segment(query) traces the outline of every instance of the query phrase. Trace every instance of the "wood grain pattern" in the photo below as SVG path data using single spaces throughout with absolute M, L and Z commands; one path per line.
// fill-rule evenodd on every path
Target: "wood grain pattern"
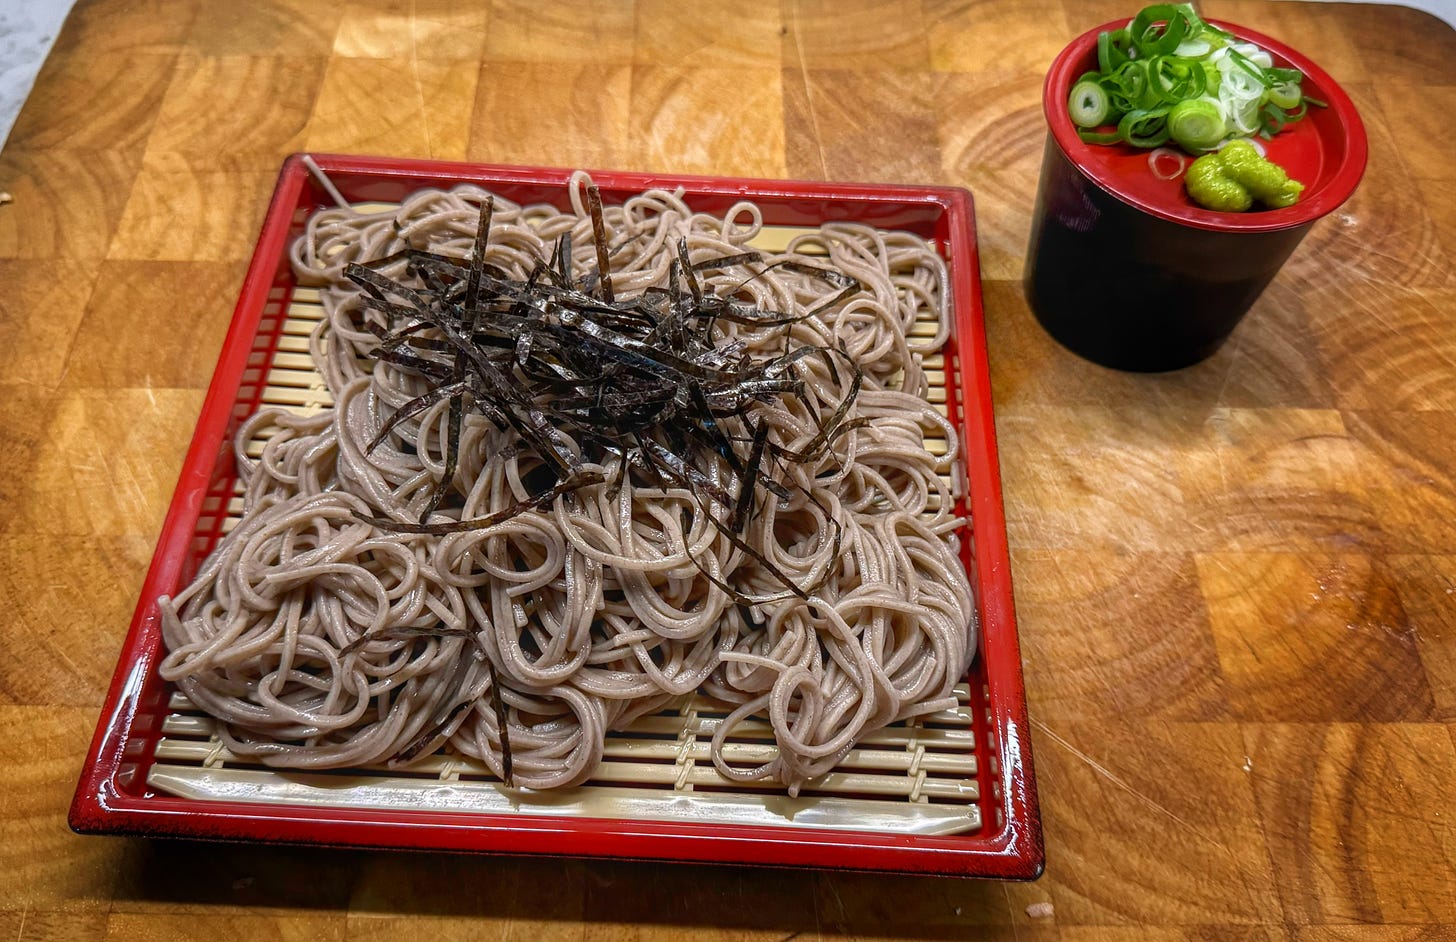
M 260 0 L 248 3 L 233 3 L 228 0 L 197 0 L 198 5 L 185 48 L 204 55 L 327 55 L 331 50 L 343 16 L 343 5 L 335 3 L 315 3 L 308 0 Z
M 475 61 L 410 60 L 407 64 L 383 59 L 334 58 L 330 61 L 309 124 L 307 147 L 312 150 L 380 154 L 460 160 L 464 158 L 479 69 Z
M 1269 724 L 1245 729 L 1254 788 L 1264 815 L 1266 833 L 1286 916 L 1294 923 L 1450 923 L 1456 919 L 1456 850 L 1450 842 L 1450 817 L 1455 811 L 1449 784 L 1456 770 L 1450 738 L 1436 725 L 1371 724 L 1316 727 Z
M 0 936 L 21 940 L 262 939 L 778 942 L 789 939 L 986 939 L 1010 942 L 1442 942 L 1456 938 L 1456 280 L 1456 167 L 1443 122 L 1456 103 L 1456 32 L 1419 12 L 1383 5 L 1207 0 L 1202 9 L 1305 48 L 1352 93 L 1368 130 L 1372 160 L 1357 195 L 1314 229 L 1226 346 L 1203 365 L 1161 376 L 1118 374 L 1079 360 L 1045 335 L 1019 285 L 1045 135 L 1039 94 L 1046 63 L 1072 35 L 1132 12 L 1127 0 L 765 0 L 758 2 L 463 0 L 83 0 L 74 9 L 0 160 L 0 350 L 0 609 L 7 613 L 0 704 Z M 235 847 L 72 836 L 64 814 L 282 156 L 303 148 L 567 166 L 952 184 L 973 191 L 1009 531 L 1048 849 L 1047 875 L 1030 885 L 707 867 Z
M 412 57 L 443 60 L 478 61 L 483 54 L 489 10 L 481 5 L 460 0 L 367 0 L 346 4 L 332 50 L 335 56 L 351 58 L 406 59 Z
M 13 145 L 0 152 L 0 178 L 13 199 L 0 214 L 0 258 L 43 259 L 77 259 L 88 263 L 104 256 L 123 211 L 141 162 L 140 154 L 114 150 L 83 152 L 44 149 L 32 150 Z
M 0 299 L 0 349 L 10 350 L 14 358 L 7 370 L 7 381 L 42 387 L 55 387 L 65 372 L 66 354 L 79 327 L 98 272 L 97 264 L 89 258 L 63 262 L 49 260 L 38 262 L 0 258 L 0 283 L 7 287 Z
M 142 916 L 161 914 L 180 916 L 202 913 L 230 916 L 325 916 L 348 907 L 364 855 L 359 853 L 276 848 L 238 847 L 225 855 L 200 842 L 119 842 L 127 851 L 126 866 L 118 870 L 109 912 Z M 302 873 L 310 873 L 308 880 L 299 879 Z
M 909 0 L 878 2 L 874 0 L 789 0 L 784 5 L 783 61 L 788 68 L 813 68 L 926 69 L 930 63 L 924 13 L 920 4 Z
M 1385 545 L 1396 552 L 1449 554 L 1456 551 L 1456 532 L 1448 525 L 1456 508 L 1456 485 L 1450 472 L 1456 467 L 1456 414 L 1442 411 L 1406 412 L 1367 411 L 1345 413 L 1345 420 L 1353 438 L 1361 445 L 1363 485 L 1378 504 Z
M 1019 406 L 1003 409 L 998 417 L 1006 491 L 1006 514 L 1012 545 L 1023 548 L 1099 549 L 1123 552 L 1187 547 L 1198 535 L 1190 529 L 1173 454 L 1197 448 L 1198 422 L 1189 414 L 1152 414 L 1133 408 Z
M 77 540 L 37 540 L 28 534 L 0 534 L 0 550 L 8 559 L 28 557 L 35 567 L 45 566 L 50 577 L 43 583 L 32 583 L 18 566 L 0 569 L 0 602 L 7 614 L 7 636 L 11 645 L 32 652 L 31 658 L 0 660 L 0 703 L 29 706 L 79 706 L 95 710 L 103 702 L 121 645 L 111 626 L 129 620 L 155 541 L 145 536 L 106 536 Z M 79 598 L 88 599 L 84 612 L 78 612 L 74 602 Z
M 490 20 L 485 53 L 487 61 L 506 61 L 619 64 L 632 62 L 634 57 L 635 21 L 633 3 L 608 0 L 568 0 L 560 3 L 542 4 L 529 0 L 491 0 Z
M 1233 710 L 1241 719 L 1300 722 L 1396 722 L 1434 719 L 1434 703 L 1421 666 L 1413 632 L 1389 573 L 1371 557 L 1244 553 L 1239 555 L 1211 554 L 1199 557 L 1199 573 Z
M 1038 775 L 1050 781 L 1043 793 L 1049 860 L 1065 860 L 1065 868 L 1050 868 L 1046 877 L 1059 923 L 1082 924 L 1148 923 L 1152 924 L 1254 925 L 1279 921 L 1281 913 L 1275 878 L 1265 846 L 1265 823 L 1258 815 L 1248 773 L 1243 770 L 1245 747 L 1238 728 L 1228 723 L 1032 721 L 1038 737 Z
M 936 109 L 942 178 L 947 182 L 971 188 L 977 209 L 977 235 L 983 278 L 1010 282 L 1019 280 L 1030 230 L 1033 199 L 1027 199 L 1027 181 L 1037 179 L 1046 129 L 1041 114 L 1039 73 L 993 74 L 948 73 L 937 77 Z
M 1146 375 L 1117 373 L 1081 360 L 1057 344 L 1037 323 L 1022 294 L 1020 283 L 991 280 L 984 286 L 994 399 L 1009 404 L 1112 405 L 1163 410 L 1178 408 L 1208 413 L 1218 405 L 1253 408 L 1315 408 L 1333 401 L 1335 395 L 1324 362 L 1311 351 L 1309 318 L 1303 294 L 1280 278 L 1257 301 L 1258 315 L 1249 317 L 1221 351 L 1203 363 L 1175 373 Z
M 0 707 L 0 759 L 12 773 L 0 811 L 0 897 L 6 910 L 105 913 L 110 906 L 116 877 L 129 848 L 123 842 L 90 841 L 69 832 L 65 819 L 72 787 L 94 725 L 96 706 L 76 707 L 49 704 Z
M 533 160 L 542 165 L 569 167 L 611 167 L 625 164 L 630 152 L 628 146 L 632 69 L 630 65 L 570 64 L 527 62 L 488 62 L 483 65 L 477 91 L 467 153 L 472 161 L 529 165 Z M 553 119 L 548 122 L 540 121 L 541 102 L 552 102 Z
M 1420 180 L 1415 185 L 1415 189 L 1422 198 L 1423 206 L 1434 224 L 1438 258 L 1451 258 L 1452 242 L 1456 242 L 1456 226 L 1452 225 L 1456 217 L 1456 180 Z M 1451 273 L 1450 277 L 1456 280 L 1456 273 Z
M 1391 556 L 1387 561 L 1393 572 L 1440 718 L 1448 722 L 1456 720 L 1456 556 Z
M 1287 8 L 1280 4 L 1258 2 L 1258 0 L 1218 0 L 1206 10 L 1206 14 L 1244 25 L 1302 48 L 1319 50 L 1318 64 L 1342 84 L 1366 81 L 1369 76 L 1361 50 L 1368 45 L 1368 40 L 1350 27 L 1354 20 L 1341 18 L 1337 20 L 1321 16 L 1309 16 L 1306 8 Z
M 64 385 L 79 388 L 207 388 L 227 327 L 214 313 L 219 298 L 236 297 L 246 268 L 239 262 L 104 261 L 87 290 L 90 296 L 62 363 Z M 162 316 L 174 322 L 176 355 L 158 359 L 150 327 Z
M 1432 81 L 1433 76 L 1449 75 L 1449 57 L 1456 54 L 1456 33 L 1430 14 L 1411 8 L 1402 8 L 1387 12 L 1368 5 L 1349 11 L 1346 35 L 1359 38 L 1355 44 L 1357 55 L 1364 64 L 1367 75 L 1414 85 L 1428 84 L 1443 85 L 1445 81 Z M 1421 36 L 1420 41 L 1410 46 L 1403 45 L 1401 37 L 1408 34 Z
M 364 913 L 351 914 L 347 918 L 347 938 L 352 942 L 407 942 L 414 939 L 423 942 L 471 942 L 484 937 L 534 939 L 550 942 L 581 939 L 585 937 L 582 927 L 578 925 L 546 922 L 534 925 L 518 926 L 514 921 L 497 924 L 489 920 L 467 917 L 405 916 Z
M 324 57 L 205 56 L 189 53 L 179 58 L 147 146 L 150 153 L 179 154 L 202 166 L 221 164 L 275 172 L 284 156 L 303 147 L 303 136 L 326 63 Z
M 1400 125 L 1371 120 L 1367 129 L 1371 155 L 1366 178 L 1375 186 L 1363 187 L 1323 225 L 1315 228 L 1307 241 L 1310 250 L 1296 255 L 1288 269 L 1290 280 L 1311 293 L 1331 289 L 1317 261 L 1325 251 L 1339 251 L 1365 279 L 1383 287 L 1395 285 L 1419 289 L 1452 287 L 1453 272 L 1441 250 L 1432 212 L 1404 156 L 1405 135 L 1396 136 L 1389 128 Z M 1349 83 L 1348 90 L 1363 114 L 1382 113 L 1383 104 L 1371 85 Z
M 1014 0 L 930 0 L 923 5 L 932 66 L 936 71 L 972 73 L 984 77 L 1004 74 L 1037 75 L 1050 64 L 1072 33 L 1064 11 L 1054 6 L 1044 10 L 1036 17 L 1027 17 L 1024 5 Z
M 1320 314 L 1311 321 L 1318 350 L 1333 369 L 1346 368 L 1354 375 L 1337 393 L 1336 402 L 1347 409 L 1397 409 L 1401 411 L 1449 411 L 1456 407 L 1456 388 L 1433 378 L 1456 365 L 1443 340 L 1456 325 L 1456 312 L 1450 303 L 1456 299 L 1456 290 L 1412 290 L 1374 281 L 1324 289 L 1317 298 Z M 1358 372 L 1349 368 L 1360 363 Z
M 1034 715 L 1047 721 L 1089 718 L 1216 720 L 1229 716 L 1226 687 L 1200 586 L 1195 558 L 1190 554 L 1042 550 L 1018 552 L 1012 561 L 1020 577 L 1019 615 L 1044 626 L 1023 644 L 1027 673 L 1045 678 L 1033 700 Z M 1102 630 L 1104 625 L 1117 625 L 1117 631 Z
M 0 522 L 0 533 L 9 533 L 17 526 L 17 520 L 13 508 L 17 507 L 31 490 L 37 455 L 46 439 L 58 399 L 55 393 L 42 387 L 15 384 L 4 386 L 6 395 L 0 398 L 0 454 L 4 455 L 7 474 L 0 477 L 0 505 L 8 509 Z
M 694 3 L 691 17 L 681 17 L 678 0 L 636 0 L 634 59 L 637 64 L 674 65 L 687 61 L 702 67 L 756 67 L 775 68 L 780 66 L 783 11 L 773 4 L 745 4 L 724 0 Z
M 1204 446 L 1190 453 L 1178 467 L 1190 523 L 1209 548 L 1255 552 L 1265 550 L 1377 548 L 1382 545 L 1382 532 L 1365 488 L 1359 483 L 1360 449 L 1350 436 L 1339 412 L 1329 409 L 1235 409 L 1214 406 L 1203 419 Z
M 158 261 L 227 261 L 248 259 L 267 204 L 268 193 L 277 172 L 240 170 L 235 168 L 213 169 L 210 158 L 191 159 L 176 152 L 147 152 L 105 257 L 115 260 Z
M 817 69 L 782 72 L 786 157 L 789 174 L 795 178 L 841 180 L 850 178 L 862 167 L 873 179 L 901 183 L 922 183 L 940 178 L 938 162 L 934 160 L 937 137 L 934 104 L 935 76 L 925 72 Z
M 32 91 L 16 120 L 14 134 L 36 148 L 51 150 L 128 150 L 144 146 L 157 115 L 158 103 L 170 85 L 176 56 L 168 54 L 106 53 L 87 58 L 85 68 L 78 68 L 74 58 L 63 54 L 49 59 L 37 81 L 38 92 Z
M 65 55 L 78 50 L 89 55 L 111 52 L 142 53 L 176 53 L 186 44 L 198 11 L 198 0 L 136 0 L 122 4 L 98 0 L 79 0 L 71 8 L 63 29 L 56 39 L 53 55 Z
M 15 936 L 19 942 L 101 942 L 106 938 L 108 919 L 105 913 L 71 913 L 40 910 L 32 912 L 24 911 L 17 914 L 18 918 Z
M 202 391 L 187 389 L 115 388 L 79 390 L 60 394 L 35 458 L 28 489 L 7 510 L 6 531 L 54 537 L 156 535 L 203 399 Z
M 628 147 L 636 156 L 635 169 L 757 177 L 783 176 L 785 172 L 785 123 L 780 70 L 759 69 L 693 68 L 661 66 L 640 66 L 633 69 Z
M 346 918 L 340 914 L 309 916 L 198 915 L 190 914 L 159 915 L 157 914 L 111 914 L 106 923 L 105 942 L 152 942 L 156 940 L 184 940 L 204 937 L 215 942 L 254 942 L 261 939 L 270 942 L 342 942 L 346 937 Z

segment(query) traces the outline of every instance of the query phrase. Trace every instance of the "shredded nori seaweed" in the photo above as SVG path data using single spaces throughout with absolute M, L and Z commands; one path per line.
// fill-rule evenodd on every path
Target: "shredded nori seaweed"
M 499 733 L 502 768 L 502 783 L 508 787 L 514 787 L 512 750 L 510 744 L 507 710 L 503 699 L 497 673 L 494 664 L 487 657 L 486 667 L 491 683 L 491 694 L 492 706 L 497 722 Z
M 406 451 L 420 448 L 405 422 L 448 400 L 443 479 L 432 491 L 417 522 L 360 516 L 388 532 L 441 535 L 486 529 L 604 479 L 602 464 L 613 459 L 661 486 L 686 488 L 706 521 L 786 589 L 780 594 L 750 596 L 692 559 L 704 576 L 732 599 L 747 623 L 751 606 L 794 597 L 807 600 L 820 586 L 798 585 L 742 535 L 767 498 L 788 501 L 795 491 L 776 478 L 788 464 L 817 464 L 841 435 L 866 423 L 850 416 L 863 374 L 843 348 L 798 344 L 789 336 L 793 325 L 839 304 L 861 289 L 857 280 L 834 269 L 786 259 L 768 263 L 754 251 L 691 261 L 685 237 L 672 246 L 668 283 L 619 300 L 614 294 L 610 258 L 627 243 L 610 244 L 598 188 L 589 187 L 587 197 L 596 266 L 581 276 L 573 269 L 571 233 L 561 235 L 549 260 L 541 258 L 524 281 L 486 262 L 494 199 L 484 200 L 470 257 L 464 260 L 410 248 L 368 263 L 347 265 L 345 276 L 363 290 L 362 306 L 384 313 L 388 327 L 364 323 L 381 341 L 373 357 L 427 380 L 427 391 L 395 409 L 369 444 L 370 451 L 394 437 Z M 484 517 L 430 521 L 442 510 L 460 510 L 462 497 L 455 487 L 464 417 L 472 410 L 518 439 L 503 453 L 538 457 L 541 467 L 527 475 L 527 498 Z M 805 312 L 764 311 L 742 297 L 741 288 L 777 267 L 840 289 Z M 768 425 L 751 417 L 756 403 L 801 400 L 818 430 L 798 449 L 772 439 Z M 842 382 L 837 360 L 851 371 L 848 389 L 826 422 L 804 388 L 799 364 L 817 357 L 834 384 Z M 720 321 L 753 329 L 782 331 L 782 353 L 757 358 L 713 328 Z M 449 731 L 461 715 L 462 703 L 442 713 L 395 761 L 408 761 Z M 513 779 L 506 711 L 488 659 L 506 785 Z M 751 274 L 720 295 L 699 275 L 741 266 Z M 374 640 L 458 635 L 445 627 L 425 630 L 392 630 L 357 639 L 350 649 Z M 385 265 L 406 260 L 404 282 L 380 273 Z M 832 537 L 835 557 L 843 534 L 837 523 Z
M 401 431 L 401 424 L 448 399 L 443 482 L 434 489 L 417 524 L 371 517 L 369 523 L 394 532 L 440 535 L 488 528 L 601 479 L 599 462 L 614 454 L 662 481 L 689 489 L 713 523 L 737 538 L 761 505 L 757 490 L 786 501 L 792 492 L 773 477 L 771 466 L 819 461 L 839 436 L 863 423 L 849 417 L 862 376 L 843 349 L 791 343 L 788 328 L 861 290 L 857 280 L 835 269 L 786 259 L 768 263 L 754 250 L 692 262 L 685 237 L 674 245 L 668 284 L 619 301 L 613 294 L 609 238 L 596 186 L 586 192 L 597 269 L 576 280 L 569 232 L 558 240 L 551 260 L 541 259 L 526 280 L 514 279 L 485 259 L 495 201 L 484 200 L 470 257 L 466 261 L 411 248 L 364 265 L 349 264 L 345 276 L 365 291 L 364 305 L 385 313 L 391 328 L 372 328 L 381 341 L 375 357 L 429 380 L 429 390 L 395 410 L 369 444 L 371 450 Z M 472 409 L 521 438 L 511 453 L 533 452 L 549 468 L 547 479 L 535 493 L 511 507 L 481 518 L 430 522 L 430 517 L 450 501 L 464 413 Z M 774 268 L 797 272 L 841 290 L 804 313 L 765 311 L 735 296 L 737 289 Z M 780 397 L 801 398 L 820 424 L 814 437 L 797 450 L 770 438 L 766 427 L 747 418 L 753 405 Z M 833 381 L 839 381 L 836 357 L 848 363 L 854 378 L 828 421 L 821 420 L 793 367 L 814 355 L 822 359 Z M 717 320 L 785 333 L 784 353 L 770 357 L 750 357 L 741 342 L 724 342 L 712 329 Z M 752 273 L 725 294 L 712 293 L 697 275 L 738 266 Z M 733 541 L 796 595 L 804 595 L 745 541 Z M 388 279 L 379 268 L 406 259 L 407 281 Z M 711 504 L 725 512 L 722 521 L 708 509 Z

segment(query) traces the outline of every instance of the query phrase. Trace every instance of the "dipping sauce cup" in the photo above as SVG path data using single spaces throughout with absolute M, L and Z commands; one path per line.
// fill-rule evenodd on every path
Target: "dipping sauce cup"
M 1368 156 L 1364 127 L 1348 95 L 1320 67 L 1281 43 L 1241 27 L 1211 20 L 1219 27 L 1270 52 L 1276 65 L 1302 71 L 1304 95 L 1325 102 L 1266 142 L 1267 156 L 1306 186 L 1297 203 L 1288 208 L 1231 212 L 1210 211 L 1191 202 L 1184 189 L 1183 174 L 1155 173 L 1148 152 L 1125 144 L 1099 145 L 1082 142 L 1068 113 L 1069 90 L 1081 75 L 1097 68 L 1097 34 L 1127 25 L 1125 19 L 1088 31 L 1062 50 L 1043 84 L 1043 108 L 1049 126 L 1024 274 L 1026 295 L 1037 320 L 1059 343 L 1094 363 L 1122 370 L 1148 372 L 1173 370 L 1201 362 L 1218 350 L 1316 221 L 1346 202 L 1361 179 Z

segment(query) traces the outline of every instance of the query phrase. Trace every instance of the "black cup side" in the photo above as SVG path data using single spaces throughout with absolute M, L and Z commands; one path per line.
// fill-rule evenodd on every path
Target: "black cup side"
M 1046 144 L 1024 274 L 1025 293 L 1036 318 L 1054 339 L 1082 357 L 1105 366 L 1126 371 L 1161 372 L 1193 365 L 1216 353 L 1313 224 L 1266 232 L 1223 232 L 1181 225 L 1151 215 L 1118 199 L 1087 178 L 1049 135 Z

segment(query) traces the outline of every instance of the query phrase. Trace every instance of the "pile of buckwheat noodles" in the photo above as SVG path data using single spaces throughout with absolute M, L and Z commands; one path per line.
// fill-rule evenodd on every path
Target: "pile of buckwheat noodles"
M 780 468 L 791 498 L 766 500 L 742 537 L 798 585 L 817 586 L 807 600 L 792 596 L 763 566 L 706 523 L 693 494 L 604 460 L 604 479 L 491 527 L 442 535 L 390 532 L 367 520 L 417 521 L 442 479 L 448 404 L 442 400 L 368 449 L 388 416 L 424 391 L 420 376 L 375 358 L 382 318 L 342 276 L 346 263 L 380 259 L 409 246 L 464 260 L 470 252 L 486 191 L 467 184 L 450 191 L 422 190 L 387 212 L 361 213 L 346 207 L 315 212 L 291 256 L 300 281 L 318 286 L 326 315 L 310 346 L 335 405 L 308 418 L 269 408 L 246 421 L 235 439 L 236 462 L 246 489 L 244 514 L 185 590 L 161 603 L 167 654 L 160 673 L 216 719 L 228 750 L 272 766 L 312 769 L 412 763 L 447 747 L 480 760 L 499 777 L 536 790 L 576 785 L 592 776 L 608 734 L 694 690 L 732 711 L 712 738 L 713 762 L 729 780 L 777 779 L 792 791 L 832 769 L 860 737 L 897 720 L 950 707 L 976 646 L 973 595 L 957 553 L 952 496 L 940 477 L 957 459 L 956 433 L 928 402 L 921 357 L 941 348 L 947 333 L 913 342 L 906 333 L 926 309 L 949 324 L 947 271 L 934 250 L 914 235 L 832 222 L 789 247 L 860 281 L 862 292 L 785 329 L 717 322 L 721 343 L 741 341 L 747 353 L 782 351 L 786 329 L 795 343 L 840 347 L 863 371 L 851 427 L 817 460 Z M 654 189 L 604 211 L 612 239 L 611 285 L 619 299 L 664 283 L 679 235 L 695 260 L 741 253 L 763 224 L 757 207 L 739 203 L 722 219 L 692 212 L 679 194 Z M 472 519 L 523 501 L 539 461 L 521 449 L 515 431 L 467 413 L 459 435 L 458 468 L 436 519 Z M 580 173 L 571 179 L 572 213 L 496 200 L 485 261 L 524 279 L 567 230 L 581 271 L 596 259 Z M 849 375 L 808 356 L 793 365 L 818 413 L 788 399 L 753 403 L 751 417 L 787 448 L 800 447 L 845 397 Z M 763 310 L 803 313 L 836 289 L 792 270 L 751 266 L 702 273 L 703 288 L 749 300 Z M 724 742 L 750 717 L 772 725 L 775 757 L 755 767 L 731 766 L 723 757 Z M 745 595 L 775 601 L 738 605 L 707 573 Z M 950 453 L 935 457 L 923 437 L 939 427 Z M 266 437 L 260 458 L 248 457 L 247 444 Z M 404 262 L 378 270 L 402 279 Z

